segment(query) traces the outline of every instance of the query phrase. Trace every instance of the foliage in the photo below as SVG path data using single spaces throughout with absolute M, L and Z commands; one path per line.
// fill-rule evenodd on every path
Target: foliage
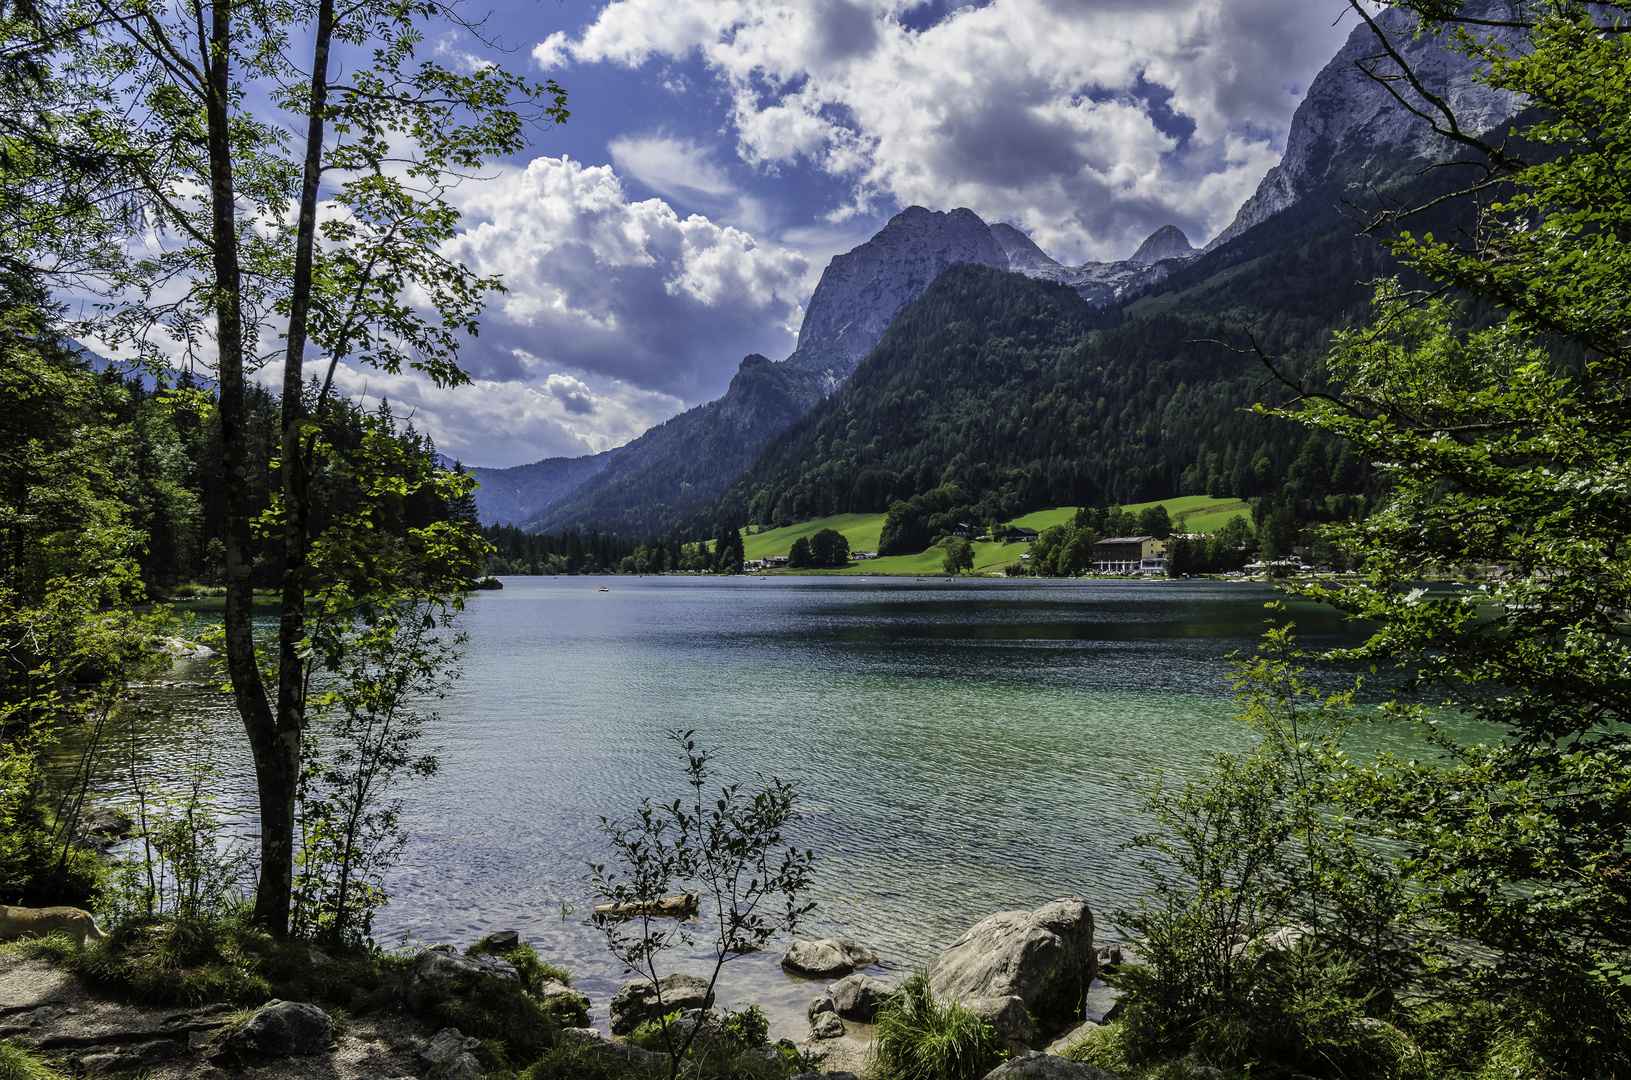
M 707 984 L 710 996 L 724 964 L 735 957 L 760 952 L 776 935 L 793 934 L 813 905 L 801 900 L 810 882 L 814 853 L 796 848 L 785 832 L 799 818 L 794 808 L 795 783 L 761 776 L 759 788 L 745 792 L 741 781 L 708 792 L 714 751 L 698 748 L 692 730 L 669 735 L 683 753 L 689 796 L 663 805 L 645 797 L 633 817 L 601 820 L 597 828 L 613 852 L 613 864 L 590 864 L 589 881 L 610 907 L 588 921 L 604 935 L 612 952 L 625 966 L 656 983 L 661 1007 L 660 960 L 666 951 L 698 944 L 698 931 L 686 920 L 665 919 L 655 913 L 654 902 L 688 888 L 708 898 L 704 917 L 715 959 Z M 679 1038 L 669 1024 L 662 1027 L 672 1076 L 702 1027 L 699 1023 Z
M 815 562 L 809 538 L 801 536 L 795 539 L 790 549 L 788 567 L 795 569 L 806 569 L 815 566 Z
M 0 1080 L 61 1080 L 61 1074 L 40 1060 L 18 1039 L 0 1040 Z
M 441 696 L 459 672 L 455 661 L 462 638 L 441 633 L 435 606 L 409 597 L 383 619 L 360 627 L 335 647 L 339 657 L 332 682 L 319 693 L 311 706 L 314 728 L 304 760 L 300 791 L 300 851 L 292 917 L 294 933 L 330 943 L 372 944 L 372 916 L 387 900 L 382 876 L 396 862 L 407 840 L 399 819 L 403 800 L 393 792 L 405 778 L 433 774 L 438 759 L 417 749 L 426 724 L 436 719 L 425 704 Z
M 681 569 L 685 556 L 683 545 L 652 540 L 642 544 L 596 532 L 586 536 L 572 530 L 556 535 L 526 533 L 514 526 L 483 527 L 481 534 L 494 549 L 485 564 L 489 573 L 526 575 L 595 574 L 619 567 L 632 557 L 636 573 L 657 573 Z
M 848 539 L 836 530 L 831 528 L 823 528 L 810 537 L 808 541 L 812 565 L 819 567 L 836 568 L 846 566 L 850 560 L 850 545 Z
M 1374 623 L 1368 643 L 1340 658 L 1398 670 L 1402 689 L 1377 718 L 1416 726 L 1425 752 L 1354 760 L 1333 779 L 1332 796 L 1369 831 L 1388 840 L 1424 924 L 1499 951 L 1501 977 L 1485 991 L 1509 999 L 1530 1018 L 1522 1033 L 1549 1068 L 1568 1075 L 1616 1075 L 1631 1069 L 1631 889 L 1626 839 L 1631 827 L 1631 752 L 1623 689 L 1628 658 L 1622 614 L 1631 604 L 1626 544 L 1631 518 L 1623 492 L 1631 449 L 1625 390 L 1631 355 L 1627 283 L 1631 257 L 1631 205 L 1623 185 L 1623 153 L 1631 138 L 1631 38 L 1611 25 L 1626 16 L 1626 4 L 1535 3 L 1514 24 L 1524 40 L 1512 49 L 1453 26 L 1456 5 L 1407 4 L 1478 64 L 1483 81 L 1537 105 L 1517 132 L 1523 143 L 1488 144 L 1461 131 L 1457 137 L 1485 162 L 1484 213 L 1458 233 L 1405 235 L 1393 248 L 1403 263 L 1492 311 L 1469 330 L 1463 304 L 1441 290 L 1425 297 L 1391 281 L 1378 288 L 1371 322 L 1339 335 L 1330 359 L 1337 392 L 1305 386 L 1287 416 L 1350 443 L 1385 470 L 1393 492 L 1371 519 L 1332 530 L 1332 538 L 1361 559 L 1365 577 L 1349 588 L 1303 585 L 1297 591 Z M 1418 580 L 1460 566 L 1486 579 L 1474 588 L 1427 591 Z M 1455 121 L 1450 108 L 1423 106 L 1446 130 Z
M 948 575 L 955 575 L 962 571 L 974 569 L 974 554 L 972 545 L 965 537 L 948 541 L 942 567 Z
M 902 983 L 899 994 L 885 1002 L 877 1016 L 871 1051 L 871 1067 L 882 1080 L 978 1080 L 1009 1056 L 999 1036 L 975 1014 L 957 1002 L 937 1000 L 931 989 L 926 971 L 917 971 Z

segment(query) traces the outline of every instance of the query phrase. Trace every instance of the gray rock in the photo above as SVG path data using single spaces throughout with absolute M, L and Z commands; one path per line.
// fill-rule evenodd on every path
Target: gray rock
M 752 1060 L 767 1062 L 780 1062 L 784 1058 L 781 1049 L 773 1044 L 748 1049 L 745 1053 L 746 1057 Z
M 503 950 L 513 949 L 520 944 L 520 935 L 518 931 L 512 930 L 506 930 L 493 933 L 487 936 L 486 941 L 491 947 Z
M 1081 1006 L 1081 1016 L 1086 1020 L 1107 1023 L 1119 1013 L 1120 1007 L 1121 991 L 1096 979 L 1090 986 L 1083 998 Z
M 442 1080 L 481 1080 L 482 1072 L 479 1062 L 472 1054 L 467 1052 L 459 1054 L 449 1061 L 443 1075 Z
M 80 1065 L 87 1074 L 94 1075 L 143 1069 L 163 1063 L 180 1055 L 184 1047 L 176 1040 L 158 1039 L 113 1052 L 88 1055 L 80 1059 Z
M 811 1022 L 811 1038 L 816 1039 L 830 1039 L 843 1037 L 845 1033 L 845 1027 L 843 1022 L 835 1012 L 823 1012 L 816 1015 Z
M 884 1003 L 895 993 L 890 987 L 876 979 L 864 974 L 853 974 L 837 981 L 829 989 L 834 1010 L 844 1018 L 870 1022 Z
M 828 978 L 846 975 L 858 968 L 863 968 L 877 963 L 878 957 L 871 949 L 849 938 L 825 938 L 793 941 L 780 961 L 783 968 L 798 974 L 815 977 Z
M 807 1009 L 807 1018 L 813 1022 L 816 1016 L 821 1013 L 835 1011 L 835 1004 L 831 996 L 823 995 L 812 999 Z
M 538 987 L 536 997 L 544 1008 L 559 1015 L 565 1014 L 578 1020 L 577 1026 L 587 1025 L 590 999 L 586 996 L 557 981 L 545 979 Z
M 460 985 L 473 986 L 478 980 L 489 979 L 519 985 L 519 977 L 513 966 L 500 958 L 491 956 L 469 957 L 460 955 L 449 945 L 431 945 L 420 952 L 403 978 L 401 988 L 403 997 L 411 1009 L 419 1011 L 437 991 L 451 992 Z
M 1092 915 L 1086 902 L 1075 897 L 1053 901 L 1032 912 L 1017 911 L 999 912 L 978 923 L 939 956 L 930 969 L 930 986 L 937 996 L 963 1001 L 1014 995 L 1022 999 L 1030 1012 L 1040 1015 L 1074 1015 L 1098 970 Z
M 625 983 L 609 1005 L 612 1034 L 625 1036 L 644 1022 L 678 1010 L 712 1008 L 714 998 L 708 990 L 707 980 L 691 975 L 676 973 L 664 977 L 655 985 L 648 979 L 633 980 Z
M 570 1045 L 575 1045 L 625 1060 L 645 1064 L 667 1063 L 668 1058 L 665 1054 L 649 1051 L 624 1043 L 615 1042 L 605 1039 L 598 1030 L 586 1028 L 563 1028 L 558 1035 L 559 1040 Z M 690 1061 L 681 1061 L 681 1070 L 686 1071 L 693 1067 Z
M 1045 1053 L 1063 1056 L 1070 1050 L 1091 1036 L 1093 1032 L 1099 1030 L 1102 1025 L 1091 1020 L 1084 1020 L 1061 1035 L 1044 1049 Z
M 430 1065 L 447 1062 L 468 1051 L 476 1049 L 479 1045 L 479 1039 L 464 1036 L 456 1027 L 445 1027 L 438 1031 L 427 1046 L 420 1053 L 420 1059 Z
M 984 1080 L 1120 1080 L 1115 1074 L 1059 1056 L 1034 1051 L 1002 1064 L 984 1076 Z
M 245 1024 L 227 1038 L 226 1045 L 232 1049 L 276 1057 L 314 1054 L 326 1049 L 333 1040 L 333 1021 L 323 1010 L 311 1004 L 274 1000 L 256 1011 Z
M 1022 1054 L 1030 1049 L 1033 1036 L 1032 1024 L 1024 1002 L 1019 996 L 1008 995 L 998 997 L 978 998 L 968 1003 L 968 1008 L 998 1034 L 1012 1054 Z

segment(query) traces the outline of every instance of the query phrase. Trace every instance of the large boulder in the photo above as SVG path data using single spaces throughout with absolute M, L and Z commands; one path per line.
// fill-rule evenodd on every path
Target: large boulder
M 1012 1054 L 1023 1054 L 1030 1049 L 1034 1033 L 1030 1016 L 1022 999 L 1014 995 L 975 999 L 968 1003 L 968 1008 L 998 1035 Z
M 1034 1051 L 1004 1063 L 987 1074 L 982 1080 L 1120 1080 L 1115 1074 L 1059 1056 Z
M 228 1037 L 225 1044 L 232 1049 L 270 1057 L 283 1057 L 314 1054 L 326 1050 L 334 1038 L 333 1020 L 321 1009 L 311 1004 L 273 1000 L 258 1010 L 237 1030 Z
M 443 1064 L 442 1080 L 479 1080 L 481 1073 L 480 1064 L 471 1052 L 481 1045 L 478 1039 L 464 1036 L 457 1028 L 447 1027 L 440 1030 L 420 1054 L 422 1060 L 432 1066 Z
M 803 939 L 793 941 L 780 961 L 783 968 L 796 974 L 819 978 L 832 978 L 846 975 L 857 969 L 877 963 L 878 957 L 870 948 L 849 938 L 825 938 L 809 940 Z
M 937 996 L 967 1002 L 980 998 L 1020 997 L 1030 1012 L 1040 1015 L 1076 1015 L 1097 970 L 1093 917 L 1086 902 L 1075 897 L 1052 901 L 1033 912 L 1014 911 L 996 913 L 978 923 L 939 956 L 929 970 L 931 988 Z
M 844 1018 L 871 1022 L 885 1001 L 896 992 L 880 981 L 864 974 L 853 974 L 837 981 L 831 986 L 829 991 L 835 1012 Z
M 712 1008 L 714 995 L 709 991 L 707 980 L 691 975 L 676 973 L 661 978 L 656 985 L 648 979 L 633 980 L 624 984 L 609 1006 L 612 1034 L 627 1035 L 642 1023 L 676 1011 Z

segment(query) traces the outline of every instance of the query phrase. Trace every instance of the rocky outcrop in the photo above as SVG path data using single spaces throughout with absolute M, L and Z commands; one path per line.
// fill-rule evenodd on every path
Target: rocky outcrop
M 311 1004 L 273 1000 L 258 1010 L 238 1029 L 227 1038 L 226 1045 L 232 1050 L 257 1054 L 266 1057 L 283 1057 L 311 1055 L 327 1049 L 334 1036 L 334 1021 L 320 1008 Z
M 457 1028 L 447 1027 L 440 1030 L 420 1053 L 420 1059 L 430 1066 L 443 1065 L 442 1080 L 479 1080 L 481 1072 L 479 1063 L 471 1052 L 479 1047 L 480 1039 L 464 1036 Z
M 1019 997 L 1030 1012 L 1042 1015 L 1074 1016 L 1097 972 L 1093 917 L 1086 902 L 1075 897 L 1052 901 L 1033 912 L 1017 911 L 999 912 L 979 922 L 939 956 L 929 970 L 930 986 L 936 995 L 967 1002 L 982 998 Z
M 632 980 L 624 984 L 609 1006 L 611 1028 L 613 1035 L 627 1035 L 645 1021 L 656 1019 L 678 1010 L 707 1009 L 712 1007 L 715 998 L 709 990 L 707 980 L 689 974 L 675 973 L 663 977 L 654 985 L 650 979 Z
M 1127 261 L 1142 266 L 1149 266 L 1166 259 L 1187 258 L 1197 253 L 1182 230 L 1174 225 L 1166 225 L 1150 235 Z
M 968 1008 L 998 1035 L 1012 1054 L 1022 1054 L 1030 1049 L 1034 1035 L 1032 1022 L 1024 1000 L 1014 994 L 996 997 L 978 998 L 968 1003 Z
M 855 970 L 877 964 L 878 957 L 870 948 L 849 938 L 824 938 L 820 939 L 802 939 L 793 941 L 780 960 L 781 966 L 786 970 L 799 975 L 816 978 L 829 978 L 846 975 Z
M 1119 1080 L 1116 1074 L 1062 1057 L 1040 1052 L 1032 1052 L 1003 1063 L 986 1075 L 983 1080 Z
M 1397 75 L 1398 67 L 1384 55 L 1371 30 L 1362 23 L 1353 30 L 1344 46 L 1314 79 L 1292 119 L 1283 160 L 1266 174 L 1253 195 L 1243 204 L 1233 222 L 1205 247 L 1212 250 L 1281 212 L 1328 180 L 1338 160 L 1400 153 L 1433 160 L 1446 159 L 1457 149 L 1360 68 L 1375 63 L 1376 75 Z M 1518 98 L 1474 81 L 1472 61 L 1444 47 L 1448 36 L 1414 36 L 1415 19 L 1405 8 L 1392 8 L 1378 20 L 1397 50 L 1432 93 L 1445 98 L 1465 130 L 1476 133 L 1494 128 L 1518 112 Z M 1472 0 L 1467 13 L 1499 16 L 1512 11 L 1512 0 Z M 1419 108 L 1423 103 L 1407 86 L 1393 85 Z M 1481 37 L 1489 28 L 1476 28 Z
M 519 985 L 519 976 L 514 967 L 499 957 L 484 955 L 472 957 L 459 955 L 452 945 L 440 944 L 427 947 L 421 951 L 403 977 L 400 988 L 403 999 L 413 1011 L 420 1011 L 439 993 L 460 993 L 467 990 L 480 980 L 492 980 Z

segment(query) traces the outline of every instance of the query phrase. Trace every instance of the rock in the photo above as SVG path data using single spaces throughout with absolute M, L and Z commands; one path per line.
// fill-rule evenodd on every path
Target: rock
M 821 1073 L 808 1073 L 795 1075 L 789 1080 L 859 1080 L 856 1073 L 840 1070 Z
M 1012 1059 L 986 1074 L 983 1080 L 1120 1080 L 1115 1074 L 1059 1056 L 1034 1051 Z
M 1098 969 L 1093 937 L 1093 917 L 1086 902 L 1075 897 L 1052 901 L 1033 912 L 1013 911 L 996 913 L 978 923 L 939 956 L 930 969 L 930 987 L 937 996 L 963 1001 L 1013 995 L 1020 997 L 1029 1011 L 1041 1015 L 1075 1015 Z
M 968 1003 L 968 1008 L 1002 1038 L 1010 1052 L 1017 1055 L 1029 1051 L 1034 1032 L 1030 1018 L 1023 1000 L 1014 994 L 998 997 L 978 998 Z
M 783 1057 L 781 1049 L 773 1044 L 748 1049 L 744 1055 L 751 1060 L 774 1063 L 782 1061 Z
M 80 1059 L 80 1065 L 87 1074 L 95 1075 L 113 1072 L 121 1072 L 145 1069 L 177 1057 L 183 1052 L 183 1046 L 175 1040 L 157 1039 L 115 1052 L 88 1055 Z
M 811 1038 L 816 1039 L 827 1039 L 840 1038 L 844 1035 L 846 1030 L 843 1022 L 835 1012 L 823 1012 L 818 1014 L 811 1020 Z
M 835 1004 L 831 996 L 823 995 L 812 999 L 807 1009 L 807 1018 L 813 1022 L 818 1014 L 835 1011 Z
M 437 992 L 452 993 L 467 992 L 478 980 L 490 979 L 519 985 L 519 977 L 513 966 L 500 958 L 489 956 L 468 957 L 459 955 L 451 945 L 431 945 L 420 952 L 402 980 L 401 993 L 410 1008 L 417 1012 L 426 1005 L 430 997 Z
M 460 1030 L 454 1027 L 445 1027 L 438 1031 L 427 1046 L 420 1053 L 419 1057 L 429 1065 L 450 1061 L 462 1053 L 476 1049 L 479 1045 L 479 1039 L 464 1036 Z
M 614 1042 L 605 1039 L 598 1030 L 587 1028 L 563 1028 L 557 1037 L 563 1043 L 579 1046 L 637 1063 L 648 1064 L 666 1064 L 669 1060 L 666 1054 L 649 1051 L 624 1043 Z M 687 1071 L 693 1067 L 690 1061 L 681 1061 L 681 1071 Z
M 1085 1020 L 1107 1023 L 1119 1014 L 1120 1008 L 1121 991 L 1099 980 L 1094 980 L 1082 1000 L 1080 1015 Z
M 849 938 L 825 938 L 821 939 L 793 941 L 780 961 L 783 968 L 798 974 L 815 977 L 830 978 L 846 975 L 857 969 L 876 964 L 879 957 L 869 948 Z
M 1189 1065 L 1188 1074 L 1191 1080 L 1226 1080 L 1227 1074 L 1220 1067 L 1202 1064 Z
M 895 993 L 890 987 L 876 979 L 863 974 L 854 974 L 839 980 L 829 988 L 834 1011 L 845 1018 L 871 1022 L 884 1002 Z
M 518 931 L 512 930 L 506 930 L 490 934 L 484 940 L 487 945 L 494 949 L 502 951 L 507 951 L 516 947 L 520 944 L 520 935 Z
M 678 1010 L 712 1008 L 714 998 L 708 989 L 707 980 L 691 975 L 677 973 L 662 977 L 656 985 L 646 979 L 633 980 L 624 984 L 609 1006 L 612 1034 L 625 1035 L 631 1032 L 641 1023 Z
M 1071 1049 L 1091 1036 L 1093 1032 L 1099 1030 L 1102 1025 L 1092 1020 L 1084 1020 L 1061 1035 L 1046 1047 L 1043 1052 L 1056 1055 L 1063 1056 Z
M 559 1017 L 577 1021 L 572 1026 L 582 1027 L 587 1026 L 590 1001 L 588 997 L 555 980 L 545 979 L 539 986 L 536 992 L 536 997 L 545 1010 L 554 1013 Z
M 234 1050 L 251 1052 L 268 1057 L 283 1057 L 314 1054 L 326 1049 L 333 1040 L 334 1028 L 332 1019 L 321 1009 L 312 1004 L 274 1000 L 256 1011 L 243 1026 L 227 1037 L 226 1045 Z

